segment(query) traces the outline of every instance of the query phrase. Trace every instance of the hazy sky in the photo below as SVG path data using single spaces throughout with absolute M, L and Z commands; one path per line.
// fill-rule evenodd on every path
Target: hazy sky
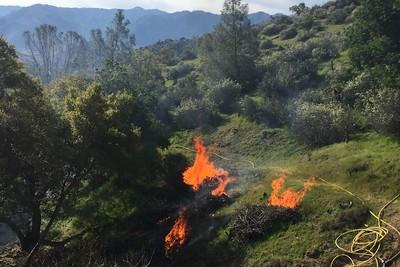
M 10 5 L 29 6 L 38 3 L 66 7 L 88 7 L 111 8 L 123 8 L 121 9 L 132 8 L 138 6 L 145 8 L 154 8 L 172 12 L 172 11 L 189 10 L 204 10 L 217 13 L 221 10 L 224 0 L 0 0 L 0 5 Z M 308 5 L 320 4 L 325 2 L 328 0 L 243 0 L 243 2 L 249 4 L 251 12 L 264 11 L 272 14 L 277 12 L 288 13 L 289 7 L 300 2 L 304 2 Z

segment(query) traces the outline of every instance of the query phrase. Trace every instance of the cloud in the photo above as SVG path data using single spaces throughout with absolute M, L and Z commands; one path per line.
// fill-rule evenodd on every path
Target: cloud
M 164 10 L 170 12 L 184 10 L 204 10 L 216 13 L 219 13 L 222 8 L 224 0 L 116 0 L 112 1 L 108 0 L 1 0 L 0 5 L 14 5 L 27 6 L 38 3 L 66 7 L 88 7 L 111 8 L 124 8 L 122 9 L 132 8 L 138 6 L 145 8 L 151 8 Z M 272 14 L 280 12 L 281 13 L 288 13 L 290 6 L 304 2 L 308 5 L 320 4 L 327 1 L 325 0 L 247 0 L 243 0 L 243 3 L 248 3 L 251 12 L 264 11 Z

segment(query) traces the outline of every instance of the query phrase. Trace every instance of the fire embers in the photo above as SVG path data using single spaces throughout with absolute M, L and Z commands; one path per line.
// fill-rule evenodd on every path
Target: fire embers
M 200 138 L 195 138 L 196 155 L 194 164 L 190 167 L 183 173 L 183 177 L 184 183 L 192 187 L 195 191 L 199 190 L 201 186 L 205 183 L 217 183 L 217 186 L 211 191 L 211 195 L 217 197 L 221 196 L 226 195 L 225 190 L 227 186 L 233 179 L 230 175 L 229 172 L 221 168 L 217 168 L 210 160 L 203 142 Z
M 165 249 L 165 257 L 170 258 L 179 251 L 180 248 L 184 245 L 187 240 L 188 236 L 190 232 L 190 227 L 187 222 L 187 218 L 186 214 L 187 212 L 186 208 L 182 208 L 179 213 L 179 215 L 170 231 L 165 237 L 164 247 Z
M 296 191 L 290 188 L 282 192 L 282 187 L 286 181 L 286 177 L 279 177 L 272 182 L 272 192 L 268 202 L 269 206 L 274 206 L 294 209 L 297 207 L 301 200 L 304 196 L 312 187 L 315 183 L 315 177 L 311 177 L 306 181 L 304 182 L 303 189 L 299 191 Z

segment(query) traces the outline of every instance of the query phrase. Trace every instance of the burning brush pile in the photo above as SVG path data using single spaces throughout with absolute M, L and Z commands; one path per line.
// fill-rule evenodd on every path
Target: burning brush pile
M 304 188 L 300 191 L 296 191 L 290 188 L 284 191 L 282 189 L 286 179 L 285 177 L 280 177 L 272 182 L 272 192 L 267 205 L 257 206 L 259 205 L 249 205 L 239 210 L 233 218 L 230 224 L 230 229 L 229 238 L 234 246 L 239 247 L 246 245 L 250 242 L 263 237 L 283 227 L 289 223 L 297 221 L 300 217 L 300 215 L 296 208 L 306 193 L 314 185 L 315 181 L 314 177 L 309 178 L 304 184 Z
M 231 183 L 234 178 L 230 176 L 229 172 L 221 168 L 216 167 L 214 163 L 210 160 L 210 156 L 207 154 L 207 150 L 200 138 L 195 138 L 194 143 L 196 151 L 195 161 L 183 174 L 183 179 L 184 183 L 192 188 L 196 192 L 202 190 L 204 194 L 204 191 L 209 192 L 210 199 L 223 202 L 229 197 L 226 192 L 226 188 L 230 182 Z M 189 212 L 195 212 L 197 208 L 195 204 L 180 208 L 179 215 L 171 229 L 165 237 L 164 243 L 165 255 L 168 258 L 173 258 L 176 253 L 181 249 L 188 240 L 191 232 L 191 227 L 189 223 Z
M 208 201 L 204 202 L 196 201 L 181 208 L 177 217 L 172 227 L 164 239 L 164 249 L 166 257 L 172 259 L 188 241 L 192 232 L 192 228 L 190 222 L 196 213 L 203 208 L 201 205 L 209 207 L 211 203 L 225 203 L 229 198 L 225 188 L 235 179 L 225 170 L 218 167 L 212 162 L 205 146 L 200 138 L 195 138 L 194 143 L 196 151 L 195 161 L 183 174 L 183 182 L 197 192 L 197 198 L 202 198 L 206 192 L 208 196 Z M 294 222 L 300 217 L 296 208 L 304 196 L 311 188 L 315 182 L 315 178 L 312 177 L 304 182 L 303 189 L 298 191 L 291 189 L 282 190 L 286 180 L 286 177 L 280 177 L 272 182 L 272 192 L 269 198 L 267 205 L 257 206 L 248 206 L 238 211 L 231 221 L 229 238 L 234 246 L 240 246 L 258 238 L 266 235 L 280 228 L 290 222 Z

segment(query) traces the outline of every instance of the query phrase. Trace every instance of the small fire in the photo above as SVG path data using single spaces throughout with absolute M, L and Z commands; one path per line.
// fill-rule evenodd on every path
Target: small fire
M 232 181 L 232 178 L 228 177 L 219 177 L 215 178 L 217 179 L 219 183 L 217 187 L 213 190 L 212 189 L 211 195 L 216 197 L 220 197 L 224 195 L 226 195 L 225 190 L 226 186 Z
M 304 188 L 299 191 L 295 191 L 290 188 L 282 192 L 282 187 L 286 181 L 286 177 L 279 177 L 272 182 L 272 192 L 268 202 L 270 206 L 276 206 L 288 208 L 293 208 L 297 207 L 299 203 L 304 196 L 306 192 L 308 192 L 315 183 L 315 177 L 311 177 L 306 181 L 304 183 Z
M 176 251 L 183 246 L 187 239 L 190 231 L 190 228 L 187 223 L 186 218 L 186 209 L 182 208 L 179 213 L 179 217 L 176 220 L 174 225 L 170 231 L 165 237 L 164 247 L 165 251 L 165 255 L 167 258 L 171 258 Z
M 202 184 L 207 181 L 218 181 L 218 186 L 210 193 L 214 196 L 220 197 L 218 196 L 226 195 L 225 190 L 226 187 L 233 179 L 226 170 L 216 167 L 212 161 L 211 163 L 209 157 L 207 154 L 206 148 L 200 138 L 194 138 L 195 145 L 196 151 L 197 151 L 194 164 L 190 167 L 183 173 L 183 177 L 184 183 L 192 187 L 195 191 L 199 190 Z

